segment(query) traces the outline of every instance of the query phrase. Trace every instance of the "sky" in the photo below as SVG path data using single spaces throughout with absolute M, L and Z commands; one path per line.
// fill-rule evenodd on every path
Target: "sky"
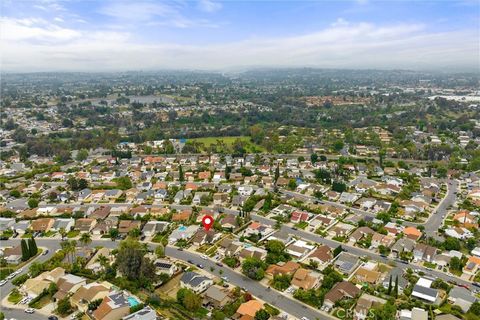
M 172 0 L 157 1 L 151 0 L 72 0 L 68 1 L 48 0 L 29 1 L 23 0 L 0 0 L 0 67 L 2 72 L 81 71 L 117 71 L 183 69 L 223 71 L 262 67 L 310 67 L 356 69 L 396 69 L 480 72 L 480 0 L 449 1 L 445 0 L 427 1 L 375 0 L 298 1 L 264 0 L 260 1 Z

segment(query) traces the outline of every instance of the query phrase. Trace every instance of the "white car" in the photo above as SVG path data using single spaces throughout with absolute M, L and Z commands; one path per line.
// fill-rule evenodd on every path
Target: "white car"
M 0 282 L 0 286 L 2 286 L 6 284 L 8 282 L 5 280 L 1 280 Z
M 32 314 L 35 312 L 35 309 L 31 308 L 27 308 L 26 310 L 25 308 L 25 313 Z
M 208 256 L 204 254 L 202 256 L 201 254 L 201 258 L 205 260 L 208 260 Z

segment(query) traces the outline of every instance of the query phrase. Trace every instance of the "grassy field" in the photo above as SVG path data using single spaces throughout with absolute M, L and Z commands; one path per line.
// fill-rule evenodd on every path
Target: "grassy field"
M 254 149 L 260 152 L 266 151 L 265 150 L 262 146 L 255 144 L 250 141 L 250 137 L 246 136 L 231 136 L 227 137 L 207 137 L 199 138 L 187 139 L 187 141 L 194 141 L 205 144 L 205 147 L 209 147 L 210 145 L 218 143 L 217 142 L 217 140 L 223 141 L 224 144 L 229 148 L 231 148 L 234 142 L 238 139 L 245 143 L 246 147 L 246 148 L 249 152 L 253 152 L 255 150 Z

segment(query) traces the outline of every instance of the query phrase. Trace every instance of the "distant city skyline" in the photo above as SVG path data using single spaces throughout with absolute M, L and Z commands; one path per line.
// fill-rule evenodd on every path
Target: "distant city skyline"
M 479 72 L 480 68 L 480 5 L 478 1 L 374 1 L 368 0 L 346 1 L 214 1 L 210 0 L 188 1 L 59 1 L 53 0 L 23 1 L 3 0 L 0 26 L 1 68 L 3 72 L 76 71 L 114 71 L 171 69 L 228 70 L 257 67 L 305 67 L 363 69 L 395 69 Z

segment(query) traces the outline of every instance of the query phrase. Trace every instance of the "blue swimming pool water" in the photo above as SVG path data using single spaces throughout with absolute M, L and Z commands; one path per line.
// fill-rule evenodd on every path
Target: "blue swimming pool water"
M 130 306 L 131 307 L 133 307 L 139 304 L 139 302 L 133 297 L 128 297 L 127 299 Z
M 178 229 L 181 231 L 183 231 L 187 230 L 187 227 L 185 226 L 180 226 Z

